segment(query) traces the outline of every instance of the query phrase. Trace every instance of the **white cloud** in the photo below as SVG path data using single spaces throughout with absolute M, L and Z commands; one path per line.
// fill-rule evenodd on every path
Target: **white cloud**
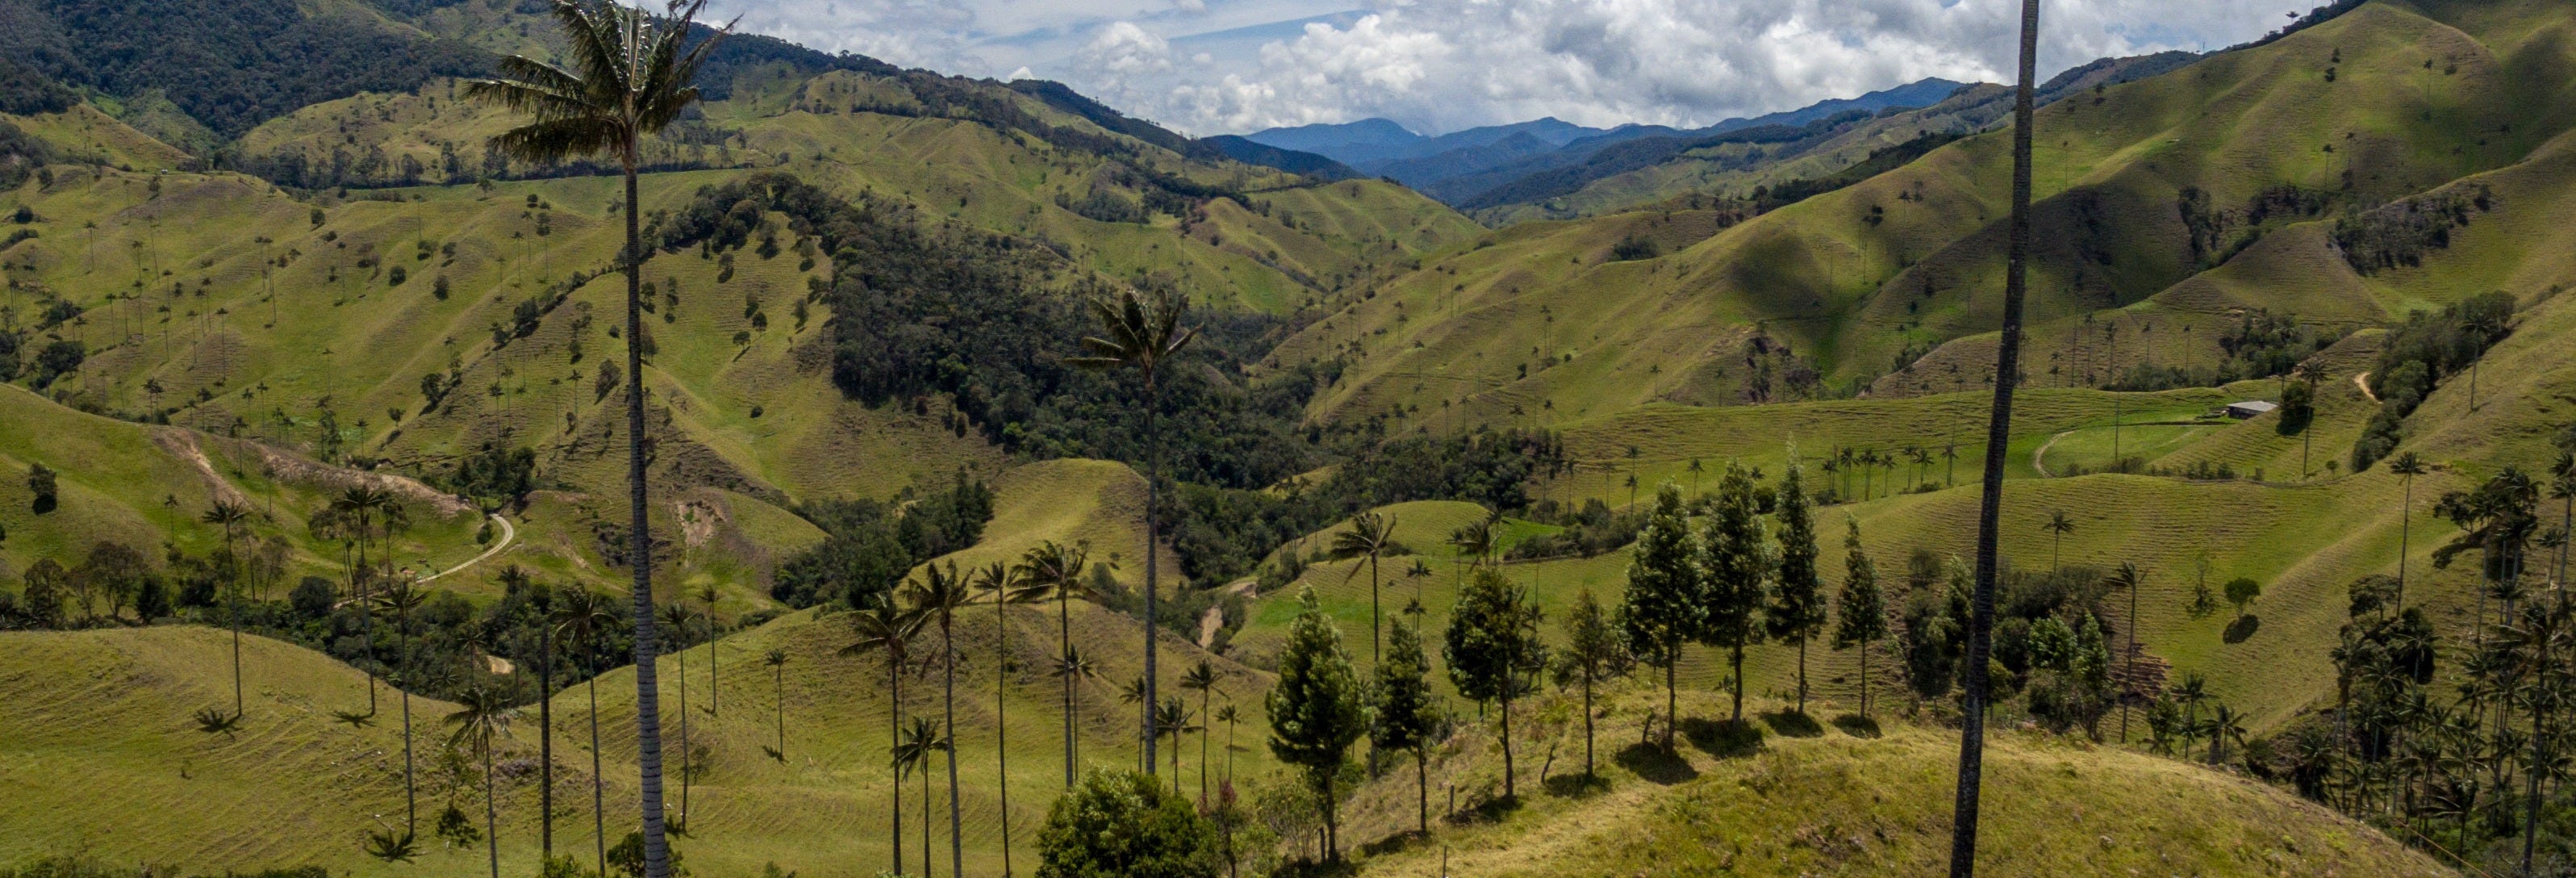
M 2019 0 L 826 0 L 717 0 L 750 28 L 825 49 L 857 51 L 898 63 L 975 76 L 1029 73 L 1058 79 L 1125 111 L 1199 134 L 1386 116 L 1419 130 L 1440 131 L 1550 116 L 1601 127 L 1630 122 L 1697 126 L 1930 78 L 1996 81 L 2012 67 Z M 2224 46 L 2256 36 L 2281 22 L 2279 10 L 2238 0 L 2049 0 L 2044 10 L 2043 74 L 2106 55 Z M 1297 30 L 1248 26 L 1330 17 Z

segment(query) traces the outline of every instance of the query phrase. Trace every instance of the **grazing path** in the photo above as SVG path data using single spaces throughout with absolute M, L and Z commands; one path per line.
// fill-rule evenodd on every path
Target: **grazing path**
M 2367 382 L 2370 373 L 2364 372 L 2355 375 L 2353 381 L 2356 386 L 2365 397 L 2375 404 L 2381 402 Z
M 2056 434 L 2040 446 L 2033 452 L 2032 466 L 2040 478 L 2048 478 L 2052 477 L 2044 464 L 2044 456 L 2056 442 L 2075 431 L 2067 431 Z
M 444 571 L 424 577 L 418 581 L 425 583 L 460 572 L 495 556 L 507 548 L 515 540 L 515 528 L 507 519 L 498 514 L 492 514 L 489 518 L 501 528 L 501 536 L 493 546 L 477 557 Z

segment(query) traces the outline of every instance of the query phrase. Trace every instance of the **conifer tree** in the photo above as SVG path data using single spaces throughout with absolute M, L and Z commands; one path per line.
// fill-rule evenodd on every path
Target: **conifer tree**
M 1343 646 L 1339 629 L 1322 610 L 1310 586 L 1300 591 L 1300 613 L 1293 623 L 1279 661 L 1277 683 L 1266 696 L 1265 705 L 1272 731 L 1268 747 L 1278 759 L 1302 769 L 1319 799 L 1326 828 L 1325 837 L 1327 861 L 1339 862 L 1335 781 L 1348 760 L 1350 748 L 1369 730 L 1369 712 L 1358 677 Z
M 1861 696 L 1860 713 L 1864 718 L 1870 715 L 1869 682 L 1870 644 L 1888 634 L 1883 593 L 1878 586 L 1874 562 L 1865 552 L 1856 518 L 1847 516 L 1846 559 L 1846 579 L 1838 597 L 1839 616 L 1833 644 L 1836 649 L 1859 647 Z
M 1668 483 L 1660 488 L 1637 541 L 1624 598 L 1615 618 L 1627 651 L 1637 662 L 1662 671 L 1667 692 L 1666 728 L 1662 743 L 1670 751 L 1677 707 L 1675 670 L 1682 648 L 1700 628 L 1699 615 L 1704 580 L 1697 535 L 1690 530 L 1679 491 Z
M 1732 721 L 1743 720 L 1743 660 L 1746 647 L 1760 642 L 1764 632 L 1757 623 L 1765 598 L 1771 565 L 1756 504 L 1754 479 L 1748 470 L 1738 463 L 1730 465 L 1722 480 L 1714 513 L 1703 535 L 1706 593 L 1702 623 L 1694 640 L 1706 645 L 1728 649 L 1731 669 Z
M 1536 675 L 1546 667 L 1547 650 L 1538 633 L 1542 612 L 1524 589 L 1489 567 L 1476 571 L 1461 594 L 1447 629 L 1444 655 L 1452 682 L 1461 694 L 1477 702 L 1498 702 L 1504 761 L 1504 799 L 1516 796 L 1514 761 L 1510 722 L 1515 698 L 1532 690 Z
M 1808 642 L 1823 635 L 1830 620 L 1815 562 L 1819 553 L 1809 500 L 1803 485 L 1802 468 L 1793 456 L 1778 492 L 1776 517 L 1779 523 L 1776 585 L 1764 610 L 1765 629 L 1772 639 L 1798 647 L 1798 713 L 1805 714 L 1809 687 L 1806 658 Z
M 1582 690 L 1585 739 L 1585 777 L 1595 778 L 1593 689 L 1597 682 L 1628 674 L 1631 663 L 1615 622 L 1603 608 L 1587 585 L 1578 592 L 1575 605 L 1564 621 L 1565 649 L 1557 670 L 1560 688 L 1568 684 L 1578 684 Z
M 1430 685 L 1427 658 L 1414 620 L 1399 617 L 1390 632 L 1386 657 L 1376 668 L 1372 694 L 1374 713 L 1370 734 L 1372 747 L 1378 751 L 1409 751 L 1417 762 L 1418 822 L 1420 831 L 1428 834 L 1427 753 L 1439 715 Z

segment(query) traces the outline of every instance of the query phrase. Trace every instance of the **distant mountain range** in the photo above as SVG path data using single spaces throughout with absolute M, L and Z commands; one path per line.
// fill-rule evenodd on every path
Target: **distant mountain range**
M 1471 129 L 1434 137 L 1417 134 L 1388 119 L 1264 130 L 1241 138 L 1253 144 L 1317 155 L 1346 165 L 1359 173 L 1396 180 L 1455 205 L 1478 201 L 1478 196 L 1528 176 L 1578 165 L 1611 147 L 1645 138 L 1673 138 L 1689 141 L 1767 126 L 1798 127 L 1842 114 L 1932 106 L 1966 85 L 1961 82 L 1932 78 L 1852 98 L 1823 101 L 1803 108 L 1756 117 L 1731 119 L 1704 128 L 1684 129 L 1655 125 L 1626 125 L 1608 129 L 1585 127 L 1553 118 Z

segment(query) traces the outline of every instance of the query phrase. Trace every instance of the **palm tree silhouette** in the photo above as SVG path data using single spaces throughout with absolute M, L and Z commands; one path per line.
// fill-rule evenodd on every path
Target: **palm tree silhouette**
M 236 538 L 249 519 L 250 513 L 246 508 L 218 500 L 201 518 L 204 523 L 221 527 L 225 539 L 226 568 L 225 572 L 229 610 L 228 625 L 231 633 L 236 715 L 242 715 L 244 708 L 240 647 L 240 626 L 239 621 L 242 584 L 241 561 L 235 549 Z
M 601 670 L 600 642 L 617 621 L 614 597 L 579 587 L 560 596 L 550 619 L 556 634 L 569 642 L 580 644 L 585 670 L 593 772 L 595 839 L 600 872 L 605 875 L 604 780 L 601 763 L 597 678 Z
M 1181 778 L 1180 758 L 1182 737 L 1189 732 L 1199 731 L 1203 728 L 1195 723 L 1197 715 L 1188 709 L 1184 701 L 1178 696 L 1167 696 L 1154 713 L 1156 733 L 1171 739 L 1170 760 L 1173 769 L 1172 780 L 1175 795 L 1180 794 Z
M 1008 803 L 1009 779 L 1007 765 L 1007 683 L 1011 671 L 1015 670 L 1007 640 L 1009 625 L 1007 607 L 1012 604 L 1025 604 L 1043 600 L 1049 592 L 1048 584 L 1030 579 L 1019 567 L 996 561 L 974 572 L 974 586 L 976 593 L 988 596 L 995 608 L 996 628 L 996 751 L 1004 869 L 1005 878 L 1013 874 L 1010 858 L 1010 811 Z
M 706 713 L 712 717 L 717 715 L 719 699 L 719 641 L 714 613 L 718 593 L 714 583 L 710 582 L 701 587 L 695 594 L 703 603 L 702 631 L 708 636 L 709 653 L 708 660 L 710 675 Z
M 776 708 L 777 746 L 773 754 L 778 761 L 784 762 L 784 727 L 783 712 L 784 708 L 783 669 L 790 656 L 782 649 L 774 648 L 767 651 L 763 659 L 764 665 L 772 668 L 776 695 Z
M 351 597 L 363 604 L 372 595 L 367 586 L 373 579 L 366 548 L 370 532 L 370 516 L 391 513 L 395 501 L 389 492 L 367 485 L 346 488 L 332 503 L 332 508 L 355 518 L 354 540 L 357 552 L 351 571 Z M 371 614 L 361 612 L 360 617 L 362 627 L 361 638 L 370 653 L 366 670 L 368 690 L 368 708 L 365 716 L 371 717 L 377 712 L 376 683 L 372 651 Z
M 1235 705 L 1229 703 L 1218 708 L 1214 720 L 1226 723 L 1228 728 L 1228 745 L 1226 753 L 1228 757 L 1224 781 L 1231 783 L 1233 779 L 1234 732 L 1240 715 Z
M 2411 541 L 2411 504 L 2412 484 L 2416 477 L 2426 473 L 2430 470 L 2417 453 L 2410 451 L 2400 454 L 2388 464 L 2388 471 L 2403 477 L 2405 499 L 2401 508 L 2401 548 L 2395 610 L 2403 610 Z
M 2103 585 L 2113 590 L 2125 590 L 2129 597 L 2128 614 L 2123 626 L 2126 630 L 2124 652 L 2122 689 L 2117 697 L 2121 712 L 2121 742 L 2126 745 L 2128 738 L 2129 708 L 2128 703 L 2129 688 L 2135 679 L 2136 631 L 2138 623 L 2137 598 L 2143 584 L 2144 574 L 2133 562 L 2123 562 L 2119 568 L 2104 578 Z
M 950 750 L 950 741 L 938 735 L 938 726 L 927 717 L 916 717 L 911 727 L 905 730 L 891 752 L 898 783 L 898 797 L 902 779 L 917 770 L 922 778 L 922 841 L 925 878 L 934 875 L 930 845 L 931 832 L 929 762 L 933 753 Z
M 1158 583 L 1160 438 L 1157 423 L 1159 400 L 1158 374 L 1162 366 L 1186 347 L 1196 336 L 1196 330 L 1179 325 L 1188 307 L 1185 299 L 1175 296 L 1159 296 L 1149 305 L 1131 289 L 1123 292 L 1117 301 L 1097 300 L 1091 303 L 1106 337 L 1086 337 L 1080 342 L 1091 355 L 1066 359 L 1067 364 L 1095 370 L 1135 368 L 1141 375 L 1145 392 L 1145 435 L 1148 446 L 1148 493 L 1144 620 L 1144 689 L 1149 703 L 1156 690 L 1157 653 L 1155 632 Z M 1155 770 L 1151 712 L 1146 713 L 1144 764 L 1149 775 Z
M 840 650 L 841 655 L 856 655 L 871 652 L 884 652 L 889 684 L 889 729 L 894 748 L 899 752 L 902 744 L 901 722 L 904 708 L 902 672 L 908 663 L 911 643 L 921 632 L 924 622 L 919 614 L 899 608 L 890 594 L 877 593 L 850 617 L 853 632 L 858 639 Z M 897 774 L 892 803 L 892 830 L 890 834 L 895 874 L 903 874 L 901 818 L 903 765 L 899 760 L 896 764 Z
M 2052 534 L 2052 572 L 2062 571 L 2059 550 L 2063 536 L 2076 530 L 2077 524 L 2061 510 L 2052 513 L 2051 519 L 2043 525 L 2043 529 Z
M 681 602 L 661 606 L 661 623 L 670 630 L 671 652 L 677 663 L 679 711 L 678 735 L 680 748 L 679 770 L 680 790 L 678 819 L 669 821 L 670 832 L 685 835 L 690 814 L 690 796 L 692 781 L 692 755 L 690 745 L 690 718 L 688 714 L 686 656 L 697 621 Z
M 2302 458 L 2301 477 L 2303 481 L 2310 475 L 2309 464 L 2310 447 L 2312 443 L 2314 414 L 2313 410 L 2317 399 L 2316 393 L 2318 385 L 2331 376 L 2322 361 L 2313 358 L 2298 364 L 2294 371 L 2295 375 L 2308 385 L 2310 404 L 2309 424 L 2301 429 L 2302 443 Z
M 394 611 L 396 623 L 396 635 L 402 646 L 400 677 L 394 682 L 401 696 L 405 754 L 406 812 L 406 834 L 416 834 L 417 811 L 416 788 L 410 689 L 414 683 L 412 664 L 412 642 L 409 615 L 426 603 L 427 595 L 411 583 L 395 583 L 375 598 L 377 606 Z
M 1202 659 L 1186 672 L 1181 682 L 1181 689 L 1199 692 L 1201 699 L 1200 716 L 1208 716 L 1210 697 L 1220 690 L 1221 679 L 1209 661 Z M 1207 802 L 1208 792 L 1208 730 L 1203 726 L 1198 729 L 1201 739 L 1200 779 L 1201 783 L 1201 803 Z M 1174 780 L 1178 781 L 1178 768 Z M 1178 746 L 1179 742 L 1176 737 L 1174 744 Z
M 1152 714 L 1154 705 L 1149 697 L 1146 681 L 1141 675 L 1130 680 L 1119 692 L 1120 703 L 1135 706 L 1137 711 L 1136 742 L 1140 749 L 1140 757 L 1150 759 L 1152 752 L 1146 736 L 1152 733 Z
M 1063 679 L 1067 692 L 1067 721 L 1068 731 L 1067 766 L 1073 766 L 1073 758 L 1078 754 L 1078 740 L 1074 736 L 1072 718 L 1075 714 L 1076 703 L 1073 695 L 1077 681 L 1095 679 L 1097 675 L 1095 666 L 1090 659 L 1069 645 L 1050 671 L 1052 675 Z
M 926 565 L 922 576 L 907 583 L 906 595 L 914 612 L 935 621 L 940 630 L 943 671 L 943 715 L 941 737 L 953 742 L 955 734 L 954 717 L 954 686 L 956 650 L 953 640 L 953 624 L 956 611 L 972 602 L 972 594 L 953 562 Z M 947 764 L 952 860 L 952 875 L 962 876 L 962 823 L 957 761 L 953 749 L 948 751 Z
M 555 691 L 552 686 L 555 626 L 548 624 L 539 629 L 539 674 L 540 770 L 541 862 L 552 862 L 553 786 L 552 782 L 553 766 L 551 740 L 551 701 Z M 514 564 L 504 569 L 500 577 L 510 590 L 525 592 L 545 619 L 552 619 L 555 598 L 552 589 L 533 589 L 530 575 L 522 568 Z
M 1093 597 L 1083 578 L 1088 562 L 1088 544 L 1068 546 L 1050 540 L 1029 551 L 1017 568 L 1021 575 L 1031 582 L 1031 587 L 1052 592 L 1059 605 L 1060 648 L 1059 668 L 1074 656 L 1069 627 L 1069 600 L 1076 596 Z M 1075 680 L 1073 676 L 1058 673 L 1064 678 L 1064 774 L 1066 787 L 1070 789 L 1075 782 L 1077 759 Z
M 1426 561 L 1417 557 L 1404 573 L 1405 577 L 1414 581 L 1416 585 L 1416 594 L 1412 602 L 1405 610 L 1409 613 L 1420 613 L 1425 611 L 1423 600 L 1424 583 L 1433 576 L 1433 571 Z
M 478 683 L 468 687 L 458 698 L 459 709 L 446 717 L 444 722 L 456 728 L 449 738 L 449 746 L 465 746 L 483 762 L 486 805 L 486 839 L 492 878 L 499 878 L 496 793 L 494 778 L 492 753 L 494 737 L 506 728 L 510 709 L 502 692 L 488 685 Z
M 2039 0 L 2022 0 L 2013 143 L 2014 162 L 2003 317 L 1995 371 L 1981 493 L 1971 616 L 1966 650 L 1962 731 L 1949 862 L 1951 878 L 1973 878 L 1978 834 L 1988 670 L 1998 561 L 1999 525 L 2014 392 L 2018 382 L 2030 245 L 2036 64 L 2039 30 Z
M 1379 565 L 1381 556 L 1393 548 L 1392 532 L 1396 525 L 1395 519 L 1375 512 L 1365 512 L 1353 517 L 1350 528 L 1335 535 L 1331 551 L 1344 558 L 1365 557 L 1371 581 L 1372 625 L 1372 664 L 1380 660 L 1381 617 Z M 1344 582 L 1358 575 L 1359 568 L 1356 564 Z
M 532 115 L 533 122 L 491 139 L 500 154 L 544 163 L 604 152 L 614 153 L 624 170 L 627 292 L 629 567 L 633 575 L 638 742 L 643 816 L 641 834 L 646 878 L 669 878 L 670 866 L 663 821 L 657 685 L 655 677 L 645 438 L 645 376 L 642 357 L 641 265 L 645 257 L 638 218 L 638 174 L 645 138 L 674 123 L 701 96 L 694 83 L 703 60 L 733 26 L 729 23 L 682 52 L 683 44 L 707 0 L 674 0 L 660 16 L 605 0 L 555 0 L 552 12 L 567 41 L 572 70 L 516 54 L 498 63 L 503 78 L 468 82 L 466 95 Z

